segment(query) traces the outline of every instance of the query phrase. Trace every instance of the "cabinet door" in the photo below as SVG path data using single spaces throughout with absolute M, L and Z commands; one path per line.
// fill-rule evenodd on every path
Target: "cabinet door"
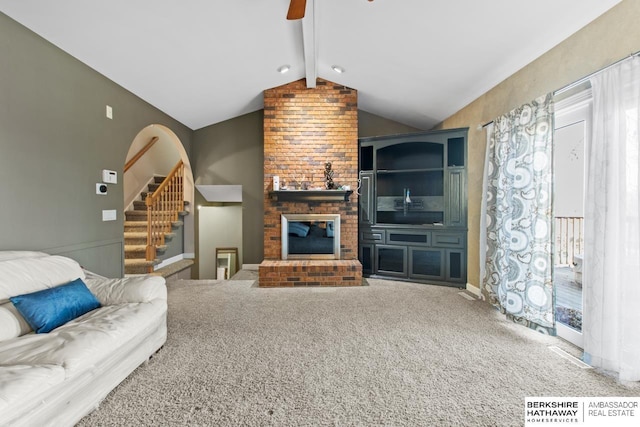
M 409 247 L 409 277 L 419 279 L 445 280 L 445 251 L 441 249 L 431 249 L 415 247 Z
M 402 246 L 376 245 L 375 249 L 376 257 L 376 272 L 382 274 L 392 276 L 403 277 L 407 277 L 407 247 Z
M 467 279 L 466 272 L 465 250 L 448 249 L 446 252 L 446 280 L 451 282 L 466 283 Z
M 431 246 L 431 232 L 426 230 L 406 229 L 388 229 L 386 235 L 386 243 L 393 244 L 408 244 L 416 246 Z
M 372 224 L 374 223 L 373 215 L 375 211 L 373 204 L 374 201 L 373 172 L 360 172 L 360 176 L 359 205 L 359 220 L 361 223 Z
M 373 274 L 374 270 L 374 249 L 375 245 L 371 244 L 361 244 L 359 247 L 359 259 L 362 265 L 362 270 L 363 274 Z
M 449 168 L 447 176 L 448 188 L 446 214 L 446 225 L 452 227 L 462 227 L 466 226 L 466 201 L 465 178 L 465 173 L 464 169 L 458 168 L 453 169 Z
M 362 243 L 374 243 L 381 244 L 385 243 L 385 230 L 380 228 L 361 227 L 360 231 L 359 240 Z
M 463 248 L 466 244 L 466 232 L 453 232 L 441 231 L 435 232 L 435 230 L 432 234 L 432 246 L 436 247 L 445 248 Z

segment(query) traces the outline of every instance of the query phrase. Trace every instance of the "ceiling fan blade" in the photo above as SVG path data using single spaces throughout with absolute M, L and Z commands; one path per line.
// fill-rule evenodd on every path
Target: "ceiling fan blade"
M 287 20 L 293 20 L 302 19 L 305 14 L 306 4 L 306 0 L 290 0 L 290 4 L 287 15 Z

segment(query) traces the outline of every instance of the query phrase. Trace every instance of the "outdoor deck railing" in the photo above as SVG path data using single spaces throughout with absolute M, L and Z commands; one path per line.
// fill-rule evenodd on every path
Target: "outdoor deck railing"
M 568 265 L 573 263 L 574 254 L 582 254 L 584 250 L 583 225 L 583 217 L 555 217 L 555 254 L 554 265 Z

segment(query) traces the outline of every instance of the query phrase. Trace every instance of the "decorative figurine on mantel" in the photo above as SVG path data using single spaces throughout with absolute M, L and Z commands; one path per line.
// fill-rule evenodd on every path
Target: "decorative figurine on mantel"
M 324 170 L 325 182 L 325 188 L 328 190 L 335 189 L 335 185 L 333 179 L 333 177 L 334 171 L 331 170 L 332 166 L 331 162 L 326 161 Z

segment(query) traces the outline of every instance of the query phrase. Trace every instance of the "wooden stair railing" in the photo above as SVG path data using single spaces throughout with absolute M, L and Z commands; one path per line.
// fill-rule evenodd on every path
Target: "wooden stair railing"
M 160 139 L 156 136 L 153 136 L 150 141 L 128 161 L 125 164 L 124 168 L 123 173 L 126 172 Z
M 148 195 L 145 201 L 147 208 L 147 236 L 146 261 L 153 261 L 156 257 L 156 245 L 164 245 L 165 233 L 171 232 L 172 222 L 179 220 L 179 215 L 184 209 L 184 192 L 183 188 L 184 170 L 184 165 L 181 159 L 164 180 L 153 194 Z M 149 266 L 149 272 L 153 272 L 153 266 Z

